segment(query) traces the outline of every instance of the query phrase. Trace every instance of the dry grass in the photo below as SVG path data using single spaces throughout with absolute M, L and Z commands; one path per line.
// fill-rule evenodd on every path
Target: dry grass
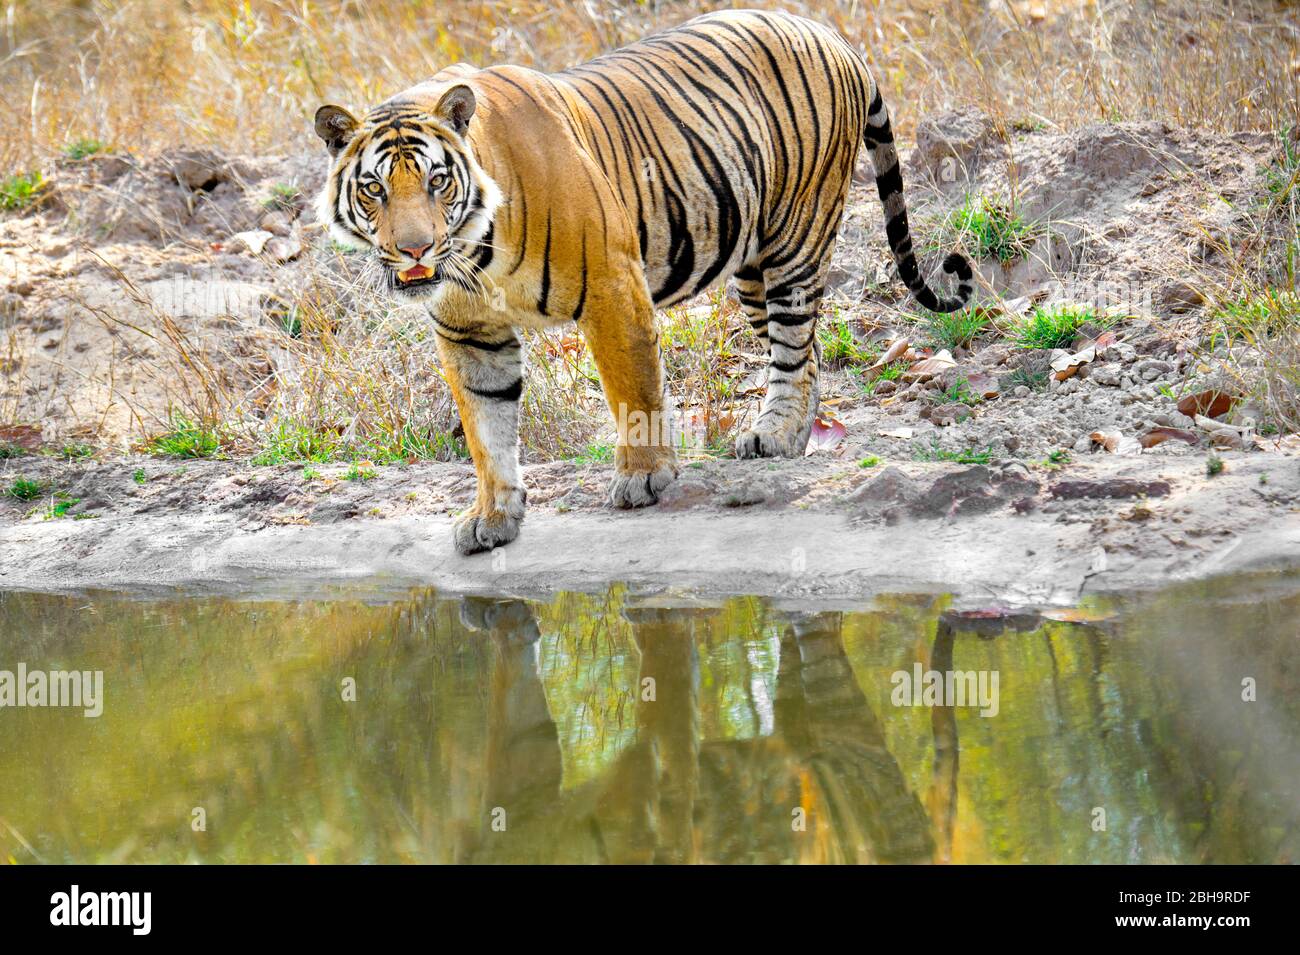
M 482 63 L 511 61 L 544 69 L 559 68 L 721 4 L 622 0 L 411 3 L 406 0 L 188 0 L 61 0 L 40 4 L 11 0 L 0 7 L 0 95 L 8 106 L 0 117 L 0 171 L 43 164 L 74 140 L 90 138 L 144 154 L 182 144 L 233 145 L 246 152 L 313 148 L 307 119 L 322 100 L 370 104 L 458 60 Z M 923 112 L 975 103 L 1013 121 L 1035 121 L 1065 127 L 1100 119 L 1155 119 L 1222 130 L 1281 128 L 1293 122 L 1300 91 L 1296 8 L 1273 2 L 1035 0 L 990 4 L 944 0 L 823 0 L 777 3 L 754 0 L 741 5 L 790 9 L 832 24 L 868 52 L 888 91 L 903 131 Z
M 0 178 L 51 169 L 72 146 L 92 140 L 146 158 L 180 146 L 210 146 L 241 153 L 317 151 L 308 118 L 323 100 L 364 107 L 460 59 L 481 64 L 510 61 L 545 69 L 561 68 L 718 5 L 696 1 L 609 2 L 342 0 L 56 0 L 47 4 L 0 2 Z M 1034 0 L 991 4 L 945 0 L 834 0 L 776 3 L 755 0 L 742 5 L 781 7 L 828 22 L 868 52 L 904 137 L 926 112 L 975 104 L 1009 127 L 1025 123 L 1066 129 L 1097 120 L 1152 119 L 1217 130 L 1285 130 L 1296 124 L 1300 89 L 1300 16 L 1295 5 L 1270 2 Z M 263 460 L 302 460 L 318 455 L 448 458 L 461 454 L 455 411 L 440 377 L 428 327 L 371 295 L 364 266 L 325 248 L 269 312 L 270 329 L 233 379 L 171 317 L 134 298 L 155 320 L 142 334 L 159 344 L 152 359 L 178 410 L 222 434 L 233 450 L 261 453 Z M 666 370 L 684 421 L 699 428 L 698 446 L 721 450 L 755 407 L 755 392 L 744 385 L 754 341 L 741 333 L 743 323 L 715 296 L 710 305 L 670 312 L 664 337 Z M 580 339 L 530 335 L 531 372 L 524 402 L 523 441 L 533 459 L 590 455 L 609 432 L 595 372 Z M 1225 302 L 1278 271 L 1267 248 L 1236 250 L 1231 278 L 1215 277 Z M 1261 235 L 1296 224 L 1294 169 L 1292 180 L 1261 219 Z M 1259 387 L 1267 394 L 1294 383 L 1294 362 Z M 140 414 L 139 430 L 156 433 L 167 422 Z

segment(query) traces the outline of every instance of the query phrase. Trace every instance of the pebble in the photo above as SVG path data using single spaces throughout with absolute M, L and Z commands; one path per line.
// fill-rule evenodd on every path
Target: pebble
M 1111 387 L 1119 387 L 1121 383 L 1121 375 L 1118 365 L 1108 363 L 1099 365 L 1092 369 L 1090 379 L 1100 385 Z
M 1136 349 L 1132 345 L 1122 342 L 1117 342 L 1108 346 L 1106 350 L 1106 356 L 1108 359 L 1118 361 L 1125 364 L 1133 362 L 1136 358 L 1137 354 Z

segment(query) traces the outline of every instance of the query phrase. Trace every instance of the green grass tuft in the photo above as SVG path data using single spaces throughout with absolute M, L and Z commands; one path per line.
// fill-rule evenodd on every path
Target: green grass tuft
M 21 501 L 31 501 L 41 496 L 45 490 L 42 482 L 24 478 L 17 478 L 4 493 L 11 497 Z
M 99 154 L 108 151 L 108 145 L 99 140 L 92 138 L 79 138 L 65 145 L 63 149 L 64 156 L 73 160 L 81 160 L 93 155 Z
M 1007 203 L 968 195 L 963 205 L 949 214 L 944 223 L 941 232 L 948 235 L 954 234 L 965 243 L 976 258 L 995 258 L 1006 265 L 1028 254 L 1040 230 L 1038 226 L 1027 221 Z
M 817 332 L 822 351 L 822 362 L 827 367 L 838 367 L 848 365 L 871 365 L 879 356 L 879 350 L 871 344 L 860 341 L 854 333 L 852 322 L 836 315 L 820 323 Z
M 1015 342 L 1019 347 L 1035 349 L 1071 348 L 1079 329 L 1086 323 L 1105 324 L 1094 309 L 1082 306 L 1057 305 L 1050 307 L 1036 306 L 1028 317 L 1015 326 L 1012 333 Z
M 27 173 L 11 175 L 0 180 L 0 209 L 12 211 L 25 209 L 34 203 L 45 186 L 45 179 L 39 171 L 32 171 Z
M 1231 339 L 1244 338 L 1251 341 L 1261 338 L 1268 338 L 1300 330 L 1300 296 L 1293 290 L 1282 288 L 1265 288 L 1248 294 L 1220 306 L 1213 312 L 1212 323 L 1216 330 Z
M 43 520 L 49 520 L 63 518 L 80 502 L 80 498 L 71 498 L 60 492 L 52 500 L 43 513 Z
M 145 445 L 145 450 L 150 454 L 182 458 L 209 458 L 216 457 L 220 451 L 222 442 L 219 433 L 214 429 L 193 421 L 182 415 L 174 415 L 171 420 L 170 430 L 149 440 Z
M 954 350 L 958 348 L 968 348 L 980 334 L 987 330 L 992 324 L 992 316 L 988 310 L 980 307 L 970 307 L 951 313 L 927 313 L 915 319 L 926 335 L 925 343 L 933 348 Z
M 571 458 L 572 462 L 580 464 L 591 464 L 612 463 L 614 459 L 614 446 L 607 443 L 592 443 Z
M 282 183 L 276 183 L 271 188 L 271 194 L 261 202 L 263 207 L 269 209 L 278 209 L 286 211 L 296 210 L 303 200 L 302 190 L 297 185 Z
M 992 461 L 993 453 L 991 449 L 980 450 L 970 449 L 964 449 L 960 451 L 952 451 L 944 450 L 935 443 L 928 448 L 914 448 L 914 460 L 933 462 L 950 462 L 964 464 L 988 464 Z

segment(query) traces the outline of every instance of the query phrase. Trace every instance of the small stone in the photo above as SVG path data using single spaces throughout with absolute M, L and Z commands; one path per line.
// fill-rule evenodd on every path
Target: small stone
M 1136 372 L 1146 378 L 1148 372 L 1153 370 L 1160 374 L 1172 373 L 1174 370 L 1174 364 L 1169 361 L 1157 359 L 1149 359 L 1138 363 L 1135 369 Z
M 970 416 L 970 410 L 968 406 L 959 402 L 950 402 L 931 409 L 929 419 L 938 427 L 948 427 L 964 420 Z
M 1158 300 L 1170 311 L 1176 313 L 1188 311 L 1204 303 L 1205 299 L 1203 293 L 1186 281 L 1180 280 L 1174 280 L 1158 292 Z
M 178 183 L 194 191 L 208 191 L 229 178 L 229 170 L 224 160 L 212 151 L 201 150 L 184 150 L 171 154 L 170 165 L 174 176 Z
M 1028 386 L 1022 385 L 1018 385 L 1013 391 L 1013 395 L 1018 398 L 1024 398 L 1030 396 L 1031 390 Z
M 288 237 L 293 236 L 293 223 L 291 218 L 285 211 L 277 209 L 269 212 L 261 218 L 260 228 L 277 236 Z
M 1090 380 L 1100 385 L 1111 387 L 1119 387 L 1121 382 L 1120 368 L 1115 364 L 1107 363 L 1093 367 L 1090 372 Z
M 276 236 L 267 241 L 265 248 L 266 255 L 279 265 L 292 260 L 302 253 L 302 243 L 295 237 L 285 238 L 280 236 Z
M 885 380 L 877 382 L 873 391 L 873 394 L 879 397 L 883 397 L 891 395 L 897 392 L 898 388 L 898 383 L 894 380 Z
M 1137 352 L 1133 345 L 1123 342 L 1115 342 L 1108 346 L 1106 350 L 1106 355 L 1108 359 L 1127 364 L 1136 360 Z

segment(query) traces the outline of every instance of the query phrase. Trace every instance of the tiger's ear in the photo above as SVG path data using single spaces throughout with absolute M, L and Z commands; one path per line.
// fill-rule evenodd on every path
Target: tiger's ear
M 316 111 L 314 123 L 315 132 L 326 144 L 331 154 L 335 156 L 346 147 L 355 134 L 360 123 L 352 114 L 342 107 L 335 105 L 323 105 Z
M 464 135 L 476 107 L 476 99 L 474 93 L 466 84 L 455 85 L 443 95 L 434 110 L 436 116 L 448 122 L 457 134 Z

